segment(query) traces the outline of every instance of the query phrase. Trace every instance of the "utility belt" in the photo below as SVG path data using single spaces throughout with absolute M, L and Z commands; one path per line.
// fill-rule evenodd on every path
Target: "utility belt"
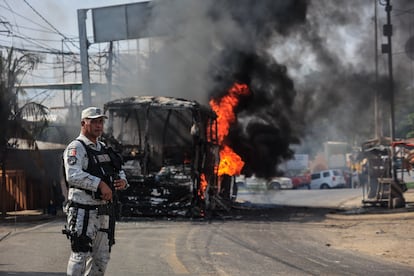
M 94 192 L 90 190 L 85 189 L 78 187 L 70 185 L 69 184 L 69 188 L 73 188 L 84 191 L 85 193 L 89 195 L 94 199 L 101 199 L 101 193 L 99 189 L 95 192 Z
M 82 209 L 87 210 L 96 210 L 98 211 L 98 215 L 109 215 L 110 213 L 110 205 L 108 204 L 106 204 L 92 205 L 77 203 L 78 202 L 69 201 L 67 207 L 73 207 Z

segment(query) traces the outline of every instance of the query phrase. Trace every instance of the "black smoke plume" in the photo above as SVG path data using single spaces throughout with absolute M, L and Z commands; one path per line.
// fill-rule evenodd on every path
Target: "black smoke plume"
M 299 121 L 292 108 L 296 94 L 293 82 L 288 76 L 285 66 L 278 64 L 264 51 L 260 57 L 257 53 L 250 53 L 231 51 L 226 58 L 221 56 L 220 60 L 226 60 L 228 67 L 234 69 L 216 77 L 211 95 L 215 99 L 223 97 L 234 82 L 247 84 L 250 90 L 250 95 L 242 97 L 235 111 L 238 119 L 236 123 L 231 126 L 226 142 L 234 151 L 240 155 L 245 163 L 243 173 L 247 175 L 254 173 L 258 176 L 269 177 L 276 174 L 276 165 L 285 160 L 289 159 L 294 155 L 289 145 L 299 143 L 299 135 L 297 128 Z
M 296 25 L 304 21 L 306 14 L 306 1 L 260 1 L 259 5 L 257 1 L 225 1 L 224 9 L 214 9 L 211 14 L 218 19 L 223 10 L 229 12 L 242 28 L 243 32 L 240 44 L 227 41 L 223 50 L 219 52 L 211 64 L 212 86 L 209 94 L 211 98 L 218 99 L 222 97 L 235 82 L 247 84 L 252 94 L 241 99 L 236 111 L 238 120 L 231 127 L 226 143 L 238 153 L 245 163 L 243 173 L 247 175 L 255 174 L 260 177 L 269 177 L 277 174 L 276 169 L 278 164 L 285 160 L 292 158 L 293 152 L 289 145 L 299 143 L 299 134 L 297 130 L 299 122 L 295 115 L 293 108 L 296 93 L 292 79 L 288 76 L 286 66 L 279 64 L 266 50 L 272 38 L 275 34 L 283 35 Z
M 173 96 L 196 100 L 207 105 L 210 99 L 220 99 L 235 82 L 246 83 L 253 94 L 242 99 L 237 110 L 238 121 L 232 127 L 227 141 L 246 163 L 245 172 L 266 176 L 276 173 L 276 165 L 292 156 L 293 152 L 308 153 L 311 157 L 323 148 L 323 143 L 327 141 L 340 141 L 355 145 L 374 136 L 373 100 L 375 94 L 379 93 L 384 135 L 388 132 L 388 103 L 386 56 L 379 52 L 378 76 L 375 71 L 374 18 L 374 6 L 378 6 L 378 49 L 383 38 L 381 33 L 385 13 L 380 1 L 342 1 L 320 0 L 316 1 L 292 0 L 166 0 L 154 2 L 153 25 L 169 26 L 168 34 L 157 53 L 147 59 L 148 72 L 132 76 L 136 83 L 132 86 L 134 95 L 145 93 Z M 393 37 L 397 53 L 399 45 L 404 46 L 409 37 L 406 30 L 410 26 L 409 11 L 408 1 L 393 1 L 395 13 L 393 19 L 398 30 Z M 412 89 L 408 59 L 405 55 L 394 55 L 395 67 L 396 96 L 402 92 L 411 93 Z M 404 78 L 408 80 L 404 85 L 399 81 Z M 397 105 L 402 100 L 396 99 Z

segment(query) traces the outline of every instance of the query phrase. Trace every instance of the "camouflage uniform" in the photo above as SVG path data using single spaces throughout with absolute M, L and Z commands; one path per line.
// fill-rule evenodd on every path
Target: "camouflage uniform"
M 108 215 L 100 212 L 108 202 L 104 200 L 100 199 L 98 188 L 101 179 L 87 172 L 89 159 L 86 149 L 79 140 L 83 141 L 87 146 L 97 151 L 101 150 L 102 146 L 99 141 L 96 145 L 83 135 L 81 133 L 77 138 L 68 145 L 64 152 L 64 162 L 66 178 L 69 185 L 68 198 L 69 203 L 65 209 L 67 216 L 67 227 L 66 231 L 70 234 L 72 249 L 67 268 L 67 275 L 103 275 L 105 271 L 110 258 L 110 249 L 108 237 L 108 233 L 101 230 L 108 229 L 109 219 Z M 119 176 L 126 180 L 125 173 L 120 171 Z

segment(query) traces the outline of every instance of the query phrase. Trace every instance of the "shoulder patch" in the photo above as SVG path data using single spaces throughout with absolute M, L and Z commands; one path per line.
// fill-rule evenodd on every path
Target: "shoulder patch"
M 72 148 L 68 149 L 67 155 L 70 157 L 72 156 L 76 156 L 77 151 L 76 148 Z
M 69 156 L 68 159 L 68 163 L 69 165 L 73 165 L 76 164 L 77 160 L 76 156 Z

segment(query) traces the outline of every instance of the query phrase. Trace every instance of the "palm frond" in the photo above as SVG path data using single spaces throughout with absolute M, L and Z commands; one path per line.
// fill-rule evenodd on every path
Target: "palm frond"
M 35 138 L 42 130 L 48 126 L 48 115 L 49 111 L 47 107 L 35 102 L 29 102 L 20 107 L 18 101 L 18 96 L 22 91 L 16 88 L 16 84 L 21 81 L 26 73 L 34 68 L 39 60 L 38 56 L 31 54 L 24 54 L 17 56 L 14 55 L 12 47 L 5 57 L 0 51 L 0 120 L 2 123 L 0 127 L 0 140 L 2 144 L 2 148 L 11 146 L 9 142 L 11 138 L 25 139 L 31 147 L 35 147 Z

